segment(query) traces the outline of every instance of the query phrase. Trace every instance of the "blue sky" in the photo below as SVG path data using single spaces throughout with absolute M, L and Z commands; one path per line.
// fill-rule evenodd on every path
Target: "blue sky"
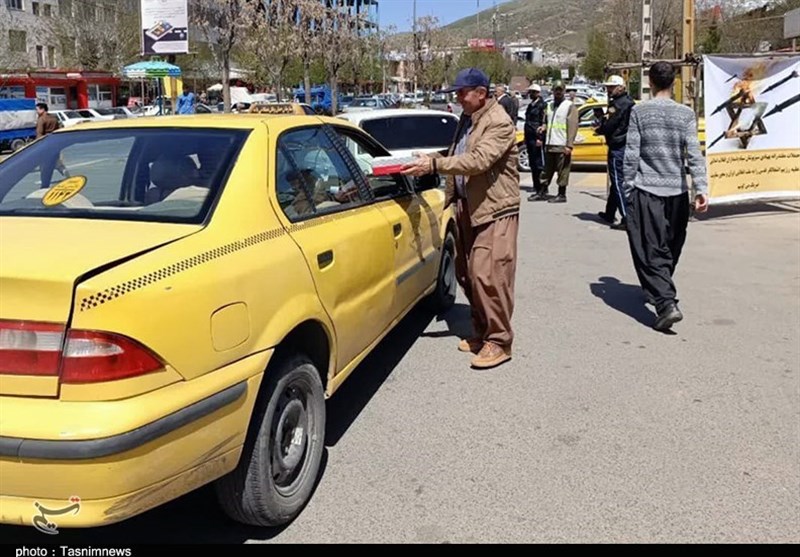
M 417 17 L 432 15 L 438 17 L 441 24 L 447 24 L 477 12 L 479 2 L 481 11 L 493 7 L 493 0 L 417 0 Z M 379 0 L 380 18 L 381 26 L 395 25 L 399 31 L 406 31 L 411 30 L 413 11 L 413 0 Z M 497 0 L 498 5 L 509 0 Z

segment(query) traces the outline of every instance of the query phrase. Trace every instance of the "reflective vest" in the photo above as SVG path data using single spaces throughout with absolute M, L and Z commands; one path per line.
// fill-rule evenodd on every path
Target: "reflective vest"
M 553 103 L 549 103 L 547 107 L 547 132 L 546 145 L 563 146 L 567 146 L 567 125 L 568 115 L 572 105 L 571 101 L 564 99 L 561 103 L 556 111 L 553 110 Z

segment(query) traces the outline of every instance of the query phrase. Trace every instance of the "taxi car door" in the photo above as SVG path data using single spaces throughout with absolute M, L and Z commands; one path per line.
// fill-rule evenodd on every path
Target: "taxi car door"
M 395 292 L 394 268 L 394 242 L 391 229 L 381 211 L 376 208 L 346 151 L 335 145 L 330 136 L 331 130 L 322 125 L 285 131 L 277 140 L 276 167 L 276 187 L 280 207 L 290 222 L 289 232 L 302 251 L 312 274 L 320 299 L 333 323 L 337 340 L 337 371 L 342 369 L 375 341 L 392 321 L 392 309 Z
M 607 149 L 604 135 L 595 134 L 593 123 L 595 119 L 595 115 L 594 111 L 598 109 L 605 112 L 605 105 L 599 105 L 595 104 L 587 106 L 585 105 L 579 108 L 579 127 L 572 158 L 573 162 L 588 162 L 605 163 L 607 160 Z
M 394 275 L 397 287 L 394 312 L 397 316 L 416 301 L 420 296 L 436 279 L 437 265 L 440 255 L 441 234 L 439 228 L 440 219 L 443 209 L 444 194 L 438 190 L 415 193 L 412 182 L 401 175 L 376 176 L 372 174 L 372 161 L 374 157 L 389 155 L 385 150 L 364 134 L 352 129 L 336 128 L 359 166 L 376 201 L 376 206 L 388 221 L 394 240 Z

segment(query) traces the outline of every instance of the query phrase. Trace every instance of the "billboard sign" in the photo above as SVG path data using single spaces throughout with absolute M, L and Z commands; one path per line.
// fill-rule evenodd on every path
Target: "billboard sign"
M 188 0 L 141 0 L 141 17 L 142 55 L 182 54 L 189 52 L 188 43 Z
M 484 50 L 494 50 L 496 46 L 494 39 L 469 39 L 468 44 L 469 48 L 473 49 Z
M 800 38 L 800 8 L 787 12 L 784 16 L 784 39 L 791 39 Z

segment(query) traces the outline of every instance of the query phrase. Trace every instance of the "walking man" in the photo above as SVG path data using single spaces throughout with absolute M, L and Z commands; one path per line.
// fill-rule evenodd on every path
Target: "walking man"
M 608 152 L 607 166 L 610 184 L 610 188 L 605 209 L 599 216 L 608 223 L 612 229 L 621 230 L 626 230 L 626 217 L 624 197 L 624 183 L 623 166 L 627 136 L 631 111 L 635 103 L 628 93 L 624 79 L 620 76 L 612 75 L 605 84 L 607 90 L 609 101 L 607 112 L 600 126 L 596 128 L 596 133 L 605 136 Z M 620 223 L 615 224 L 617 209 L 622 217 Z
M 667 62 L 659 62 L 651 65 L 649 77 L 653 99 L 632 108 L 624 160 L 625 195 L 627 202 L 627 229 L 634 266 L 645 294 L 655 305 L 657 316 L 654 326 L 656 330 L 665 331 L 684 318 L 678 307 L 677 293 L 673 278 L 686 239 L 690 208 L 689 188 L 685 170 L 688 166 L 695 192 L 694 209 L 701 214 L 708 209 L 708 188 L 705 162 L 699 147 L 696 116 L 690 108 L 677 103 L 672 98 L 672 90 L 675 79 L 675 68 Z
M 191 114 L 195 114 L 195 96 L 191 89 L 192 88 L 184 87 L 182 95 L 178 98 L 177 105 L 177 114 L 182 115 Z
M 544 179 L 541 185 L 541 189 L 527 200 L 532 201 L 548 201 L 552 203 L 566 203 L 567 199 L 566 194 L 571 168 L 571 156 L 578 130 L 579 118 L 577 109 L 572 101 L 565 99 L 565 87 L 562 81 L 557 81 L 553 87 L 553 102 L 547 107 L 546 120 L 545 161 Z M 549 198 L 548 189 L 553 177 L 557 173 L 558 196 Z
M 525 140 L 533 181 L 534 192 L 541 191 L 541 175 L 544 169 L 544 147 L 543 142 L 547 107 L 541 96 L 541 87 L 534 82 L 529 89 L 531 101 L 526 110 L 525 124 L 524 128 Z M 535 197 L 535 193 L 528 198 Z
M 38 102 L 35 107 L 37 113 L 36 134 L 36 138 L 38 139 L 46 135 L 55 131 L 59 128 L 59 123 L 57 119 L 49 113 L 49 108 L 47 104 L 42 102 Z
M 470 303 L 474 337 L 460 341 L 459 351 L 475 353 L 471 366 L 478 369 L 492 368 L 511 360 L 514 337 L 511 324 L 514 306 L 514 285 L 516 268 L 520 197 L 519 189 L 518 152 L 515 141 L 516 129 L 499 103 L 489 98 L 489 79 L 483 71 L 472 68 L 460 72 L 449 92 L 455 91 L 463 110 L 454 141 L 446 155 L 438 154 L 420 156 L 402 170 L 405 175 L 418 176 L 437 173 L 448 175 L 445 206 L 455 203 L 456 227 L 456 277 Z
M 507 93 L 507 88 L 502 85 L 497 85 L 495 88 L 495 97 L 497 102 L 499 103 L 509 116 L 513 124 L 516 126 L 517 116 L 518 109 L 514 99 Z

